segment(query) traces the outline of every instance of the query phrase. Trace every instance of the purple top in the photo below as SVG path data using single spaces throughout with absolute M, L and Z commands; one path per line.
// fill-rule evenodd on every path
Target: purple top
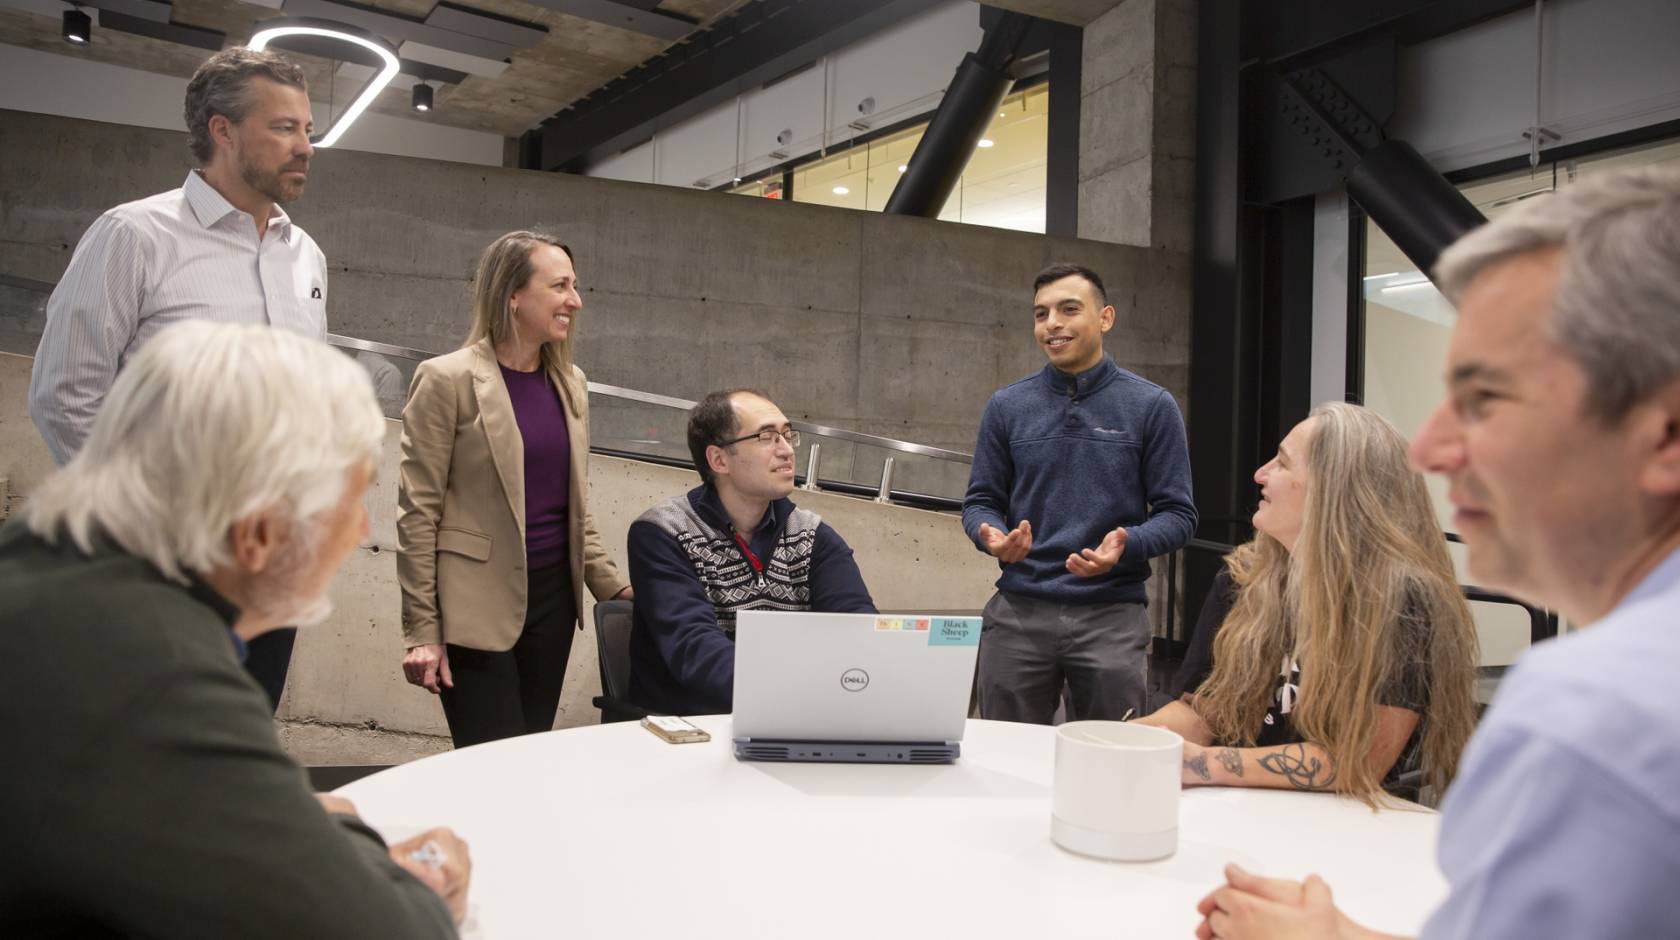
M 543 369 L 527 373 L 499 367 L 510 397 L 523 444 L 524 462 L 527 572 L 567 563 L 570 444 L 564 408 L 558 392 Z

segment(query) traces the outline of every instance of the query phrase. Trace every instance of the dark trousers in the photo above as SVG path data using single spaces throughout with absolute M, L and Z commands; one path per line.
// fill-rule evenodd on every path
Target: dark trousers
M 568 566 L 562 565 L 529 572 L 527 617 L 520 637 L 509 651 L 491 652 L 447 644 L 447 654 L 454 687 L 443 688 L 440 701 L 456 748 L 552 729 L 576 624 L 576 597 Z
M 1067 688 L 1068 720 L 1093 719 L 1121 720 L 1129 713 L 1140 714 L 1145 704 L 1150 627 L 1142 603 L 1071 605 L 998 591 L 983 610 L 983 632 L 978 656 L 977 677 L 981 717 L 988 719 L 1050 724 Z
M 273 711 L 277 714 L 288 673 L 296 635 L 297 627 L 285 627 L 266 632 L 248 642 L 245 668 L 264 690 L 271 702 Z

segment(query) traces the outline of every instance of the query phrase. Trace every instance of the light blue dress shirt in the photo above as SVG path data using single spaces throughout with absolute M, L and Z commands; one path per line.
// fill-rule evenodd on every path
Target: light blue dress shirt
M 1590 627 L 1535 648 L 1513 669 L 1467 750 L 1463 767 L 1443 806 L 1439 858 L 1451 894 L 1424 926 L 1422 940 L 1501 938 L 1591 940 L 1680 938 L 1680 552 L 1673 553 L 1608 615 Z

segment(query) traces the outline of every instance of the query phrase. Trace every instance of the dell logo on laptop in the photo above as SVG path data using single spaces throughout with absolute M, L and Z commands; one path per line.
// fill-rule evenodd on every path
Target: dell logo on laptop
M 852 668 L 844 672 L 839 680 L 843 689 L 853 692 L 861 691 L 867 687 L 870 680 L 867 672 L 859 668 Z

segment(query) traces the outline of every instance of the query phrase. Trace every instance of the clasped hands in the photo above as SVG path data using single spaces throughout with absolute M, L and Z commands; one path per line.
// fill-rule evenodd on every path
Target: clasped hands
M 1117 527 L 1106 534 L 1098 546 L 1068 556 L 1065 562 L 1066 569 L 1078 576 L 1087 578 L 1106 574 L 1117 564 L 1124 550 L 1128 532 L 1122 527 Z M 1006 564 L 1018 563 L 1030 552 L 1033 539 L 1030 521 L 1022 520 L 1015 528 L 1006 534 L 986 523 L 981 524 L 979 533 L 987 551 Z
M 1225 867 L 1226 883 L 1205 896 L 1196 908 L 1202 919 L 1196 930 L 1198 940 L 1377 940 L 1397 940 L 1359 926 L 1334 906 L 1329 886 L 1316 875 L 1311 875 L 1303 882 L 1263 877 L 1247 871 L 1235 863 Z

